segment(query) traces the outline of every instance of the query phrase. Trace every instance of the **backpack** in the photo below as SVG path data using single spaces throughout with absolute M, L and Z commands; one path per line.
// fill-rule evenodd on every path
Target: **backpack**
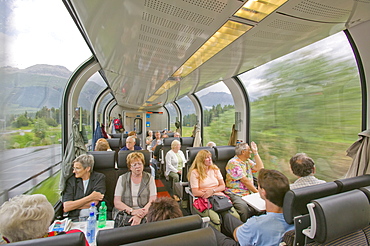
M 113 124 L 114 122 L 114 126 L 116 130 L 123 128 L 122 124 L 121 123 L 120 119 L 114 119 Z

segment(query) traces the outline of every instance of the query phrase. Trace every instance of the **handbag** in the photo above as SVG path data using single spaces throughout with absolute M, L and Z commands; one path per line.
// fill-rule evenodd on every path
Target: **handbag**
M 119 211 L 116 216 L 114 220 L 114 228 L 127 226 L 131 226 L 131 223 L 133 223 L 128 221 L 134 216 L 129 214 L 124 211 Z M 146 219 L 145 217 L 141 219 L 141 223 L 140 224 L 146 223 Z
M 129 222 L 129 221 L 132 216 L 133 215 L 130 215 L 124 211 L 119 211 L 116 216 L 114 220 L 114 228 L 127 226 L 131 226 L 131 222 Z
M 226 211 L 232 208 L 233 206 L 232 202 L 231 201 L 227 196 L 218 195 L 214 195 L 208 198 L 213 207 L 213 210 L 216 212 L 221 212 Z
M 212 204 L 210 203 L 208 199 L 200 197 L 199 197 L 194 200 L 193 205 L 199 212 L 203 212 L 204 210 L 212 208 Z

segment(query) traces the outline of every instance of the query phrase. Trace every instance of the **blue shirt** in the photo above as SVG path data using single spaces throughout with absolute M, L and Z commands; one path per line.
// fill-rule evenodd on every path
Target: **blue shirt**
M 134 149 L 135 150 L 141 150 L 143 149 L 139 146 L 136 146 L 135 144 Z M 121 150 L 129 150 L 125 145 Z
M 282 213 L 267 212 L 266 214 L 258 216 L 254 216 L 250 218 L 241 226 L 237 229 L 236 234 L 238 241 L 241 246 L 258 245 L 268 246 L 271 245 L 277 246 L 281 241 L 283 234 L 287 231 L 294 229 L 294 225 L 289 225 L 285 220 Z

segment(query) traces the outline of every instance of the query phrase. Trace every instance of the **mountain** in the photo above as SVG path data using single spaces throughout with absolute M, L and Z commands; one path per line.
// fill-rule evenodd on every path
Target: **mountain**
M 39 64 L 24 69 L 20 69 L 11 67 L 0 67 L 0 74 L 1 80 L 6 81 L 0 93 L 0 105 L 6 105 L 6 114 L 21 114 L 26 111 L 30 113 L 38 111 L 45 106 L 49 108 L 60 108 L 64 89 L 67 82 L 72 72 L 62 66 L 56 66 L 43 64 Z M 79 100 L 83 108 L 91 108 L 91 100 L 86 100 L 87 98 L 91 98 L 91 95 L 87 95 L 87 93 L 82 92 Z M 89 92 L 94 91 L 99 92 L 103 88 L 94 81 L 88 81 Z
M 234 101 L 233 100 L 232 95 L 225 92 L 210 92 L 200 97 L 200 101 L 202 102 L 204 107 L 209 108 L 215 105 L 220 104 L 222 105 L 220 106 L 230 105 L 234 105 Z
M 202 105 L 205 109 L 209 109 L 216 105 L 221 104 L 221 106 L 230 105 L 234 105 L 234 103 L 233 99 L 231 95 L 225 92 L 210 92 L 200 97 L 199 98 L 202 104 Z M 183 115 L 183 116 L 188 115 L 194 113 L 194 107 L 192 103 L 189 99 L 187 100 L 180 99 L 181 101 L 181 108 Z

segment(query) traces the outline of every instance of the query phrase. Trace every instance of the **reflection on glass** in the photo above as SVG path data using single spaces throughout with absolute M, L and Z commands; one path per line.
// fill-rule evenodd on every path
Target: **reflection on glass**
M 316 177 L 329 181 L 343 177 L 351 163 L 351 159 L 345 155 L 345 151 L 357 138 L 357 133 L 361 131 L 361 93 L 357 67 L 350 47 L 343 33 L 339 33 L 246 73 L 238 77 L 244 82 L 251 99 L 251 140 L 257 142 L 266 167 L 283 171 L 292 181 L 296 178 L 290 173 L 289 158 L 299 152 L 303 152 L 313 158 L 316 164 Z

